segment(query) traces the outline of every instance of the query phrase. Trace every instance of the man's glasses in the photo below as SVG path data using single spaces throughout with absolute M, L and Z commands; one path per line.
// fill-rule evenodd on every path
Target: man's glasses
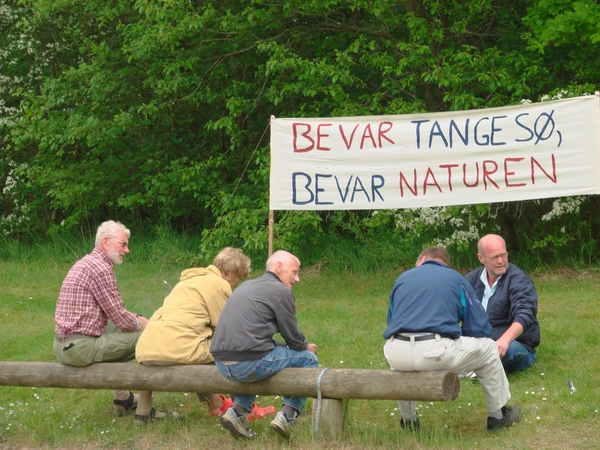
M 128 243 L 124 241 L 122 241 L 112 237 L 109 237 L 109 239 L 113 240 L 118 243 L 124 248 L 128 248 Z
M 498 254 L 493 256 L 485 257 L 488 259 L 492 261 L 494 261 L 500 259 L 504 260 L 508 258 L 508 253 L 505 252 L 505 253 Z

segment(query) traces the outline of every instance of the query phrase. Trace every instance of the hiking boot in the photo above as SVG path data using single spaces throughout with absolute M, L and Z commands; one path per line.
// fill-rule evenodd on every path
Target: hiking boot
M 410 430 L 415 432 L 420 430 L 420 425 L 419 420 L 417 417 L 416 420 L 409 420 L 405 421 L 402 417 L 400 423 L 401 428 Z
M 286 415 L 286 414 L 281 411 L 279 411 L 276 416 L 270 424 L 271 428 L 283 436 L 287 438 L 291 436 L 292 429 L 296 426 L 296 420 L 294 419 L 289 420 Z
M 275 416 L 275 407 L 271 405 L 263 408 L 253 403 L 253 408 L 250 414 L 247 415 L 248 420 L 251 422 L 255 420 L 264 418 L 267 416 Z
M 518 406 L 508 407 L 502 407 L 502 408 L 503 417 L 501 419 L 497 419 L 492 417 L 487 417 L 487 427 L 488 431 L 509 427 L 520 419 L 520 409 Z
M 160 412 L 155 410 L 153 407 L 148 415 L 144 415 L 134 414 L 134 421 L 135 425 L 142 425 L 155 422 L 162 421 L 166 419 L 171 419 L 178 420 L 181 416 L 176 412 Z
M 255 437 L 255 432 L 248 427 L 248 420 L 246 416 L 242 415 L 238 416 L 234 408 L 230 407 L 223 415 L 220 420 L 221 425 L 229 431 L 234 437 L 238 438 L 242 438 L 249 439 Z
M 124 400 L 119 400 L 115 399 L 113 400 L 114 410 L 114 414 L 121 416 L 128 414 L 136 410 L 138 402 L 139 396 L 135 394 L 133 394 L 130 390 L 128 399 Z

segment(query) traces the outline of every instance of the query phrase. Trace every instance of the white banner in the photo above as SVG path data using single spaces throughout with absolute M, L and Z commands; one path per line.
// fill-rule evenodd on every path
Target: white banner
M 527 105 L 455 112 L 404 115 L 326 118 L 271 118 L 270 210 L 312 210 L 389 209 L 499 202 L 600 193 L 600 104 L 597 95 Z

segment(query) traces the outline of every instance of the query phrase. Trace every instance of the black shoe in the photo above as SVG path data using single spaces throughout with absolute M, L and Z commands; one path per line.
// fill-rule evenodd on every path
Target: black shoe
M 420 430 L 420 426 L 419 419 L 414 420 L 410 420 L 404 421 L 403 417 L 402 419 L 401 417 L 400 424 L 401 428 L 406 429 L 408 429 L 415 432 Z
M 519 406 L 507 407 L 506 406 L 502 408 L 503 417 L 501 419 L 497 419 L 492 417 L 487 417 L 487 425 L 488 431 L 504 428 L 508 427 L 515 423 L 519 420 L 521 412 Z
M 136 410 L 137 406 L 137 402 L 134 395 L 130 390 L 129 394 L 129 398 L 126 400 L 118 400 L 114 399 L 113 401 L 114 407 L 114 411 L 116 415 L 121 416 L 128 414 Z
M 167 419 L 171 419 L 178 420 L 181 416 L 176 412 L 167 412 L 165 413 L 156 411 L 153 407 L 148 415 L 142 415 L 134 414 L 134 423 L 137 425 L 142 425 L 155 422 L 163 421 Z

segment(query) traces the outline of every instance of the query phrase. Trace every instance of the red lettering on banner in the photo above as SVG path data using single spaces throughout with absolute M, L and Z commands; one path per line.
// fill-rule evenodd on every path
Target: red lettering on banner
M 498 169 L 498 164 L 494 161 L 489 160 L 485 160 L 484 162 L 483 160 L 483 180 L 486 191 L 488 187 L 487 184 L 488 179 L 492 185 L 493 184 L 497 189 L 500 189 L 498 185 L 491 177 Z M 493 170 L 488 170 L 488 165 L 492 165 L 493 166 Z
M 321 139 L 330 136 L 321 132 L 321 128 L 324 127 L 329 127 L 333 125 L 331 124 L 319 124 L 317 127 L 317 150 L 328 151 L 332 149 L 328 147 L 322 147 L 321 144 Z
M 437 181 L 433 172 L 430 167 L 429 169 L 428 167 L 423 184 L 423 194 L 426 195 L 428 185 L 437 187 L 440 193 L 444 193 L 443 192 Z M 427 181 L 431 178 L 433 181 L 431 182 Z
M 555 155 L 551 154 L 550 167 L 542 165 L 538 159 L 532 156 L 530 158 L 530 170 L 525 166 L 526 157 L 506 158 L 498 162 L 491 160 L 486 160 L 474 163 L 474 176 L 468 169 L 468 163 L 462 163 L 462 178 L 459 171 L 451 170 L 461 166 L 460 164 L 441 164 L 437 166 L 430 166 L 418 172 L 416 168 L 412 170 L 412 179 L 408 178 L 402 170 L 398 172 L 398 183 L 401 197 L 412 194 L 412 196 L 427 195 L 427 187 L 436 187 L 439 193 L 453 192 L 454 188 L 453 182 L 468 188 L 477 188 L 481 181 L 485 190 L 493 189 L 516 188 L 527 186 L 527 182 L 514 183 L 509 180 L 513 177 L 523 180 L 529 178 L 534 186 L 538 181 L 535 173 L 540 170 L 547 179 L 556 185 L 557 181 L 556 161 Z M 447 183 L 439 184 L 438 179 L 444 180 L 443 173 L 447 173 Z M 523 163 L 516 166 L 508 166 L 513 163 Z M 435 174 L 438 169 L 444 172 Z M 420 176 L 422 176 L 422 184 L 420 184 Z M 480 163 L 482 168 L 480 172 Z M 472 182 L 467 181 L 469 178 Z
M 463 164 L 463 184 L 468 188 L 473 188 L 478 186 L 479 182 L 479 165 L 476 161 L 475 165 L 476 171 L 475 181 L 472 185 L 467 182 L 467 163 Z
M 292 123 L 293 149 L 293 153 L 302 153 L 309 152 L 313 150 L 330 151 L 331 147 L 327 145 L 333 142 L 339 143 L 339 138 L 326 133 L 324 127 L 331 127 L 334 125 L 330 123 L 317 124 L 314 131 L 310 123 Z M 338 125 L 339 134 L 347 150 L 351 150 L 357 136 L 357 132 L 363 126 L 360 136 L 360 142 L 357 149 L 362 150 L 366 147 L 369 148 L 382 148 L 385 140 L 394 146 L 394 140 L 389 137 L 388 133 L 393 129 L 393 122 L 380 122 L 377 126 L 377 133 L 374 135 L 372 124 L 357 124 L 350 130 L 345 130 L 342 124 Z
M 391 122 L 381 122 L 379 125 L 378 131 L 378 135 L 379 147 L 381 148 L 383 147 L 382 138 L 386 140 L 392 144 L 396 144 L 393 140 L 386 136 L 386 133 L 390 131 L 393 127 L 393 123 Z M 384 131 L 383 127 L 385 124 L 387 127 Z
M 556 184 L 557 182 L 556 165 L 555 158 L 554 154 L 551 155 L 552 167 L 552 177 L 548 174 L 537 160 L 533 157 L 531 157 L 531 172 L 532 184 L 535 184 L 535 177 L 534 164 L 539 167 L 542 172 L 554 183 Z
M 344 141 L 347 150 L 349 150 L 352 145 L 355 133 L 359 126 L 359 124 L 356 125 L 353 129 L 350 135 L 350 141 L 348 142 L 342 125 L 340 123 L 339 127 L 340 133 Z
M 440 168 L 449 170 L 448 171 L 448 183 L 449 189 L 452 193 L 453 188 L 452 185 L 452 172 L 451 174 L 452 168 L 460 166 L 457 164 L 444 164 L 439 166 Z
M 524 158 L 520 157 L 522 158 L 506 158 L 504 161 L 504 165 L 505 183 L 507 187 L 517 187 L 526 186 L 526 183 L 510 183 L 508 177 L 511 176 L 515 175 L 515 172 L 509 172 L 508 166 L 508 162 L 519 162 L 524 160 Z
M 309 134 L 311 130 L 311 125 L 306 123 L 292 123 L 293 135 L 293 151 L 296 153 L 306 152 L 310 151 L 314 148 L 315 142 L 310 136 Z M 305 127 L 307 130 L 300 134 L 301 137 L 306 138 L 310 143 L 310 145 L 302 148 L 298 147 L 298 127 Z
M 413 174 L 413 186 L 412 190 L 407 180 L 402 172 L 399 172 L 400 182 L 399 180 L 400 191 L 401 197 L 405 197 L 404 196 L 403 182 L 406 186 L 415 197 L 418 196 L 417 183 L 417 171 L 418 170 L 414 169 Z

